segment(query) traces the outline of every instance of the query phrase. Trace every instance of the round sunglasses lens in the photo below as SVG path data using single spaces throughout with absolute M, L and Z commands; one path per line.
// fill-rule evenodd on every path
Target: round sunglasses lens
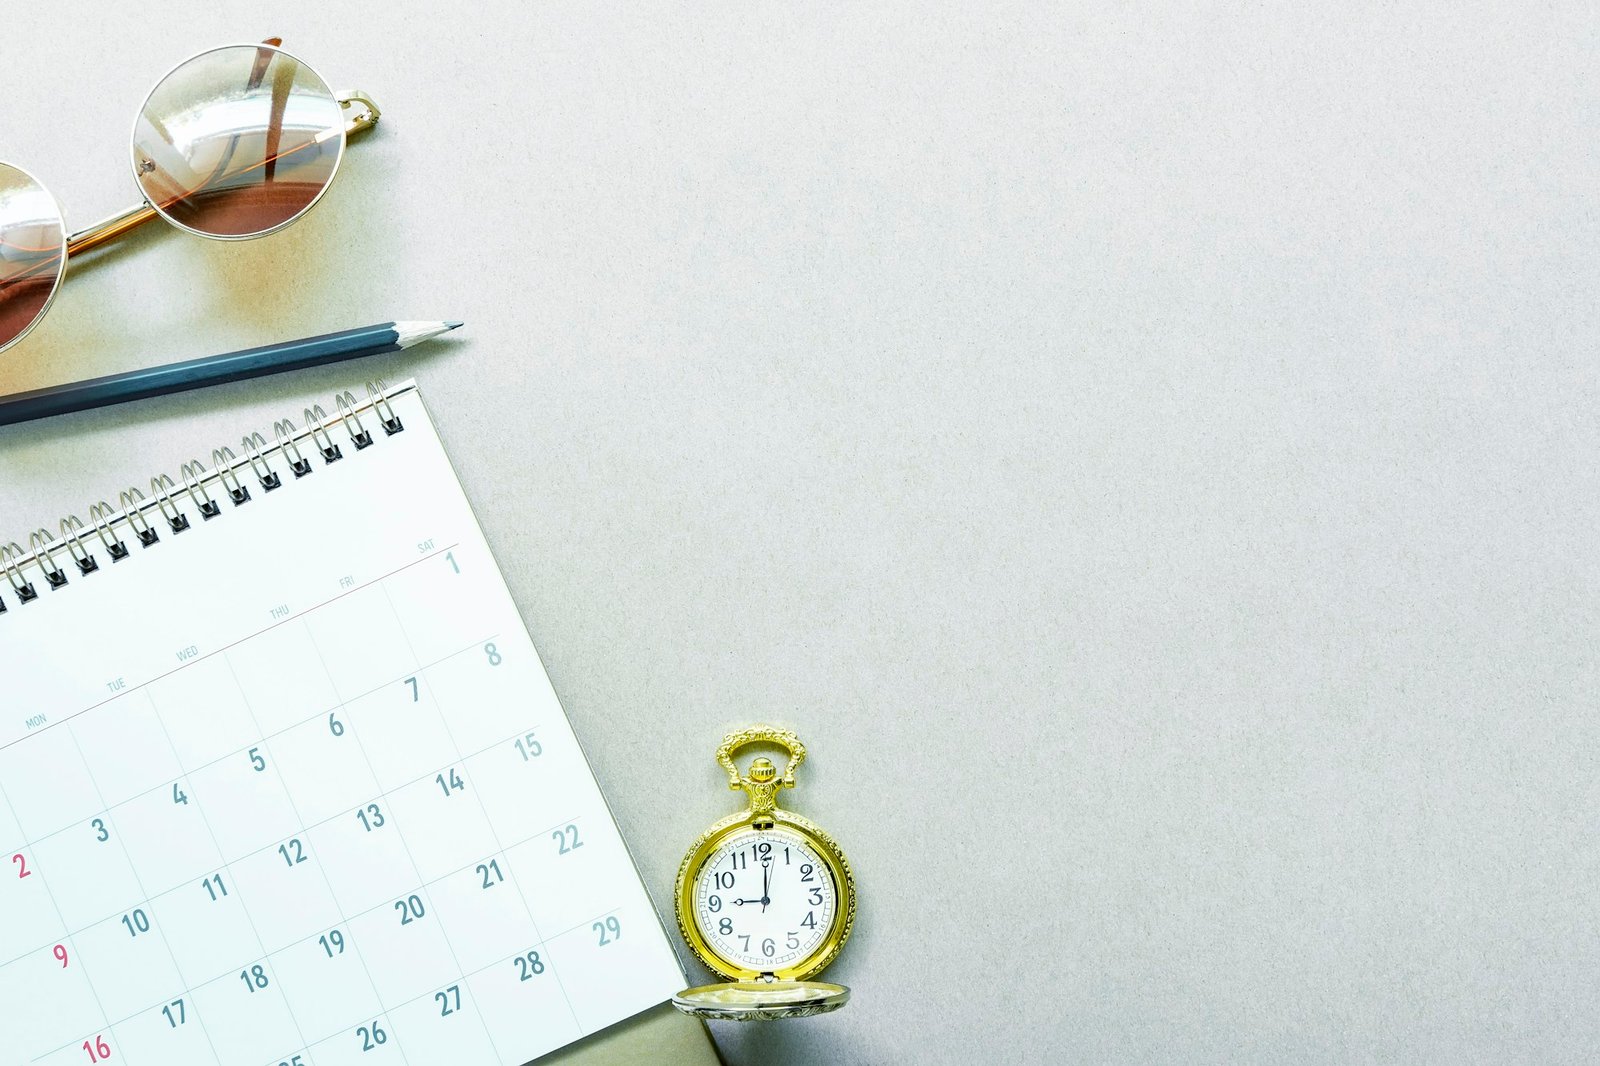
M 28 332 L 44 313 L 59 283 L 66 264 L 66 234 L 64 221 L 54 198 L 33 177 L 20 169 L 0 162 L 0 349 L 8 346 Z
M 132 151 L 135 176 L 147 201 L 173 224 L 219 239 L 261 236 L 293 221 L 319 198 L 333 178 L 344 148 L 344 121 L 340 105 L 324 81 L 309 66 L 272 46 L 239 45 L 216 49 L 190 59 L 169 73 L 148 97 L 135 123 Z

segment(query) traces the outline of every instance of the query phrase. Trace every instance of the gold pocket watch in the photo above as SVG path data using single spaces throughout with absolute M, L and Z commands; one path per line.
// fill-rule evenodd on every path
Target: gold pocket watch
M 672 1000 L 680 1010 L 706 1019 L 757 1020 L 807 1016 L 837 1009 L 848 1001 L 848 987 L 810 980 L 837 957 L 852 929 L 856 906 L 853 876 L 839 845 L 814 823 L 777 805 L 779 790 L 795 787 L 795 772 L 805 759 L 805 748 L 791 730 L 755 727 L 725 736 L 716 758 L 728 775 L 730 789 L 747 792 L 748 808 L 714 823 L 692 846 L 679 868 L 674 894 L 678 927 L 696 957 L 730 982 L 687 989 Z M 782 775 L 765 756 L 754 759 L 747 774 L 741 774 L 732 757 L 739 749 L 762 741 L 784 748 L 789 754 Z

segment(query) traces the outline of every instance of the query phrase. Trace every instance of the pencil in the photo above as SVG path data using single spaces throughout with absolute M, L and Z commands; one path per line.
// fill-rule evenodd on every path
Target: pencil
M 0 397 L 0 426 L 142 399 L 408 348 L 463 325 L 458 321 L 402 321 L 381 324 L 119 374 Z

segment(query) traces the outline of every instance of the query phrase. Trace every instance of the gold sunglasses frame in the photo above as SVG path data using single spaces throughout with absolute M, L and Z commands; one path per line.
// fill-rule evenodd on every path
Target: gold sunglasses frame
M 49 297 L 29 325 L 9 341 L 0 343 L 2 353 L 25 338 L 47 315 L 66 280 L 68 264 L 73 256 L 113 241 L 162 214 L 146 196 L 143 203 L 108 217 L 84 229 L 68 234 L 65 239 L 61 267 Z M 370 95 L 360 90 L 333 91 L 334 98 L 346 116 L 343 134 L 344 139 L 374 127 L 381 118 L 381 111 Z M 268 235 L 293 223 L 319 201 L 337 173 L 337 164 L 327 184 L 303 210 L 283 223 L 261 232 L 235 237 L 204 233 L 168 219 L 173 226 L 209 239 L 228 240 L 252 239 Z M 282 53 L 308 69 L 327 85 L 326 80 L 309 64 L 282 50 L 282 38 L 272 37 L 250 47 L 265 47 Z M 198 52 L 174 66 L 162 79 L 196 59 L 218 49 L 237 46 L 223 45 Z M 21 173 L 41 189 L 50 192 L 31 172 L 17 164 L 4 164 Z M 65 230 L 65 219 L 57 201 L 57 211 Z

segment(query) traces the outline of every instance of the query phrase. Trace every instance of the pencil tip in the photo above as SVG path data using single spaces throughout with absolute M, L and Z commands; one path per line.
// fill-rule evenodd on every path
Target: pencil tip
M 460 327 L 465 324 L 461 321 L 445 321 L 444 324 L 447 330 L 453 330 Z

